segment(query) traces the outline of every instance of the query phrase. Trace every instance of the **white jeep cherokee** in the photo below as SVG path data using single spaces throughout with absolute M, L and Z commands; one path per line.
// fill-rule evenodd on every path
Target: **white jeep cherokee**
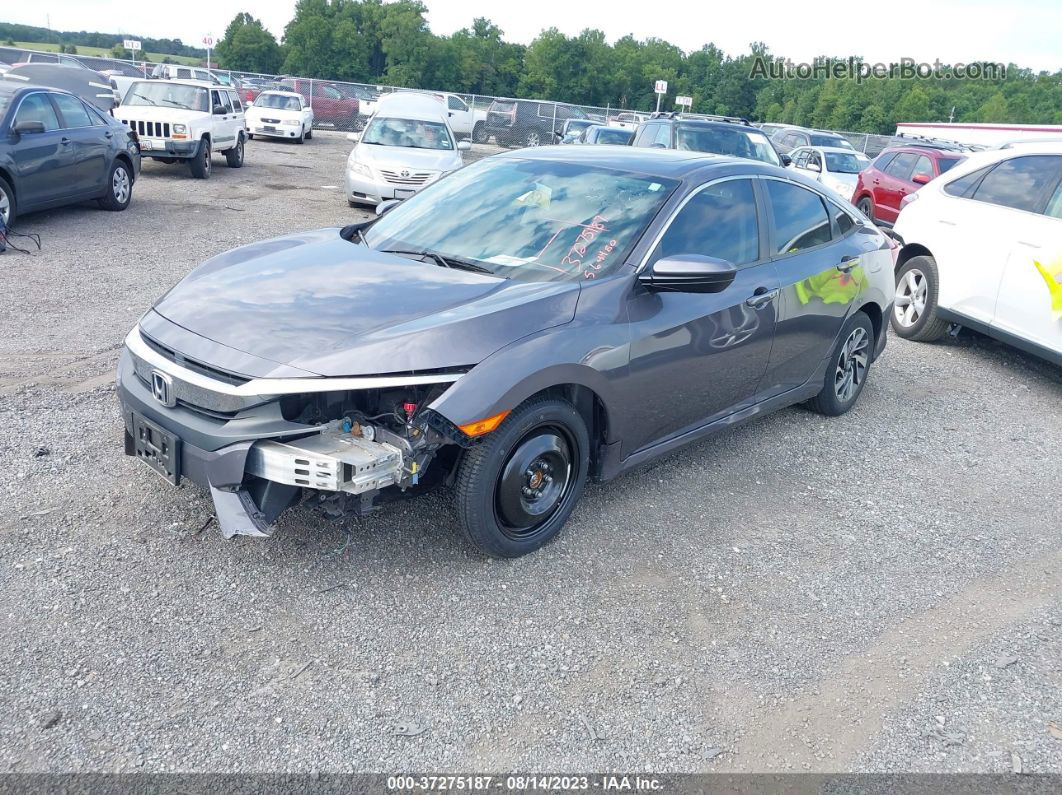
M 212 152 L 216 150 L 224 153 L 229 167 L 238 168 L 243 165 L 245 143 L 247 135 L 243 105 L 235 90 L 201 81 L 181 80 L 143 80 L 135 82 L 130 86 L 120 107 L 115 109 L 115 116 L 138 134 L 142 156 L 166 163 L 188 162 L 193 177 L 204 179 L 210 177 Z

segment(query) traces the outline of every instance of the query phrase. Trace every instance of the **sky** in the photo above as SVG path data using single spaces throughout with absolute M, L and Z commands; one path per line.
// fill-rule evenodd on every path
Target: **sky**
M 711 42 L 731 55 L 747 52 L 751 41 L 764 41 L 772 53 L 785 55 L 799 63 L 820 55 L 860 55 L 870 62 L 894 62 L 905 56 L 923 62 L 997 61 L 1052 72 L 1062 69 L 1062 3 L 1058 0 L 944 0 L 880 7 L 858 2 L 818 4 L 804 8 L 787 0 L 760 0 L 754 3 L 694 3 L 689 0 L 656 0 L 648 5 L 624 0 L 536 0 L 532 2 L 485 0 L 425 0 L 431 31 L 443 35 L 468 26 L 476 16 L 487 16 L 505 32 L 505 39 L 528 44 L 544 27 L 555 26 L 571 36 L 588 27 L 602 29 L 611 42 L 631 32 L 636 38 L 659 37 L 689 51 Z M 249 9 L 280 39 L 293 13 L 293 0 L 181 0 L 179 16 L 165 10 L 165 4 L 135 3 L 133 14 L 128 0 L 35 0 L 31 3 L 10 3 L 0 14 L 0 20 L 52 27 L 58 30 L 111 30 L 155 37 L 178 37 L 188 44 L 198 44 L 208 32 L 218 38 L 236 12 Z

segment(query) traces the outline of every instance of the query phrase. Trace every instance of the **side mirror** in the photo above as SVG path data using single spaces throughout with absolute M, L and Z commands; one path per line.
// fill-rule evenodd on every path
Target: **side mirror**
M 44 122 L 37 120 L 24 120 L 16 123 L 12 129 L 13 132 L 20 135 L 25 134 L 43 133 L 45 130 Z
M 352 132 L 347 134 L 346 138 L 351 141 L 356 142 L 360 141 L 361 133 L 357 132 Z
M 819 164 L 810 162 L 806 164 L 806 169 L 814 172 L 821 173 L 821 167 Z
M 457 142 L 457 149 L 461 151 L 467 151 L 471 149 L 471 143 L 467 140 L 462 140 Z
M 212 114 L 216 115 L 223 115 L 227 112 L 224 106 L 219 104 L 213 106 Z
M 931 179 L 929 176 L 922 174 L 917 174 L 912 177 L 912 181 L 916 184 L 923 185 L 927 184 Z
M 780 160 L 784 168 L 792 164 L 792 158 L 787 154 L 780 154 Z
M 380 202 L 376 207 L 376 213 L 378 216 L 384 214 L 392 209 L 402 201 L 398 199 L 390 199 Z
M 640 282 L 651 290 L 698 293 L 718 293 L 727 288 L 735 279 L 737 272 L 736 265 L 722 259 L 692 254 L 681 254 L 660 259 L 638 277 Z

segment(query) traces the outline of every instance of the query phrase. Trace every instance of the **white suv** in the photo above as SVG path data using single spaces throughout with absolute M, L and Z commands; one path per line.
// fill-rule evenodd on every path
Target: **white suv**
M 152 79 L 135 82 L 129 86 L 121 106 L 113 114 L 137 133 L 142 156 L 167 163 L 187 162 L 194 177 L 204 179 L 210 176 L 213 150 L 224 152 L 228 167 L 239 168 L 243 166 L 245 141 L 247 135 L 243 105 L 235 90 L 199 81 L 168 81 Z
M 923 342 L 941 337 L 951 324 L 970 327 L 1062 366 L 1062 143 L 1031 143 L 971 154 L 966 160 L 904 200 L 894 230 L 904 241 L 897 262 L 897 285 L 892 325 L 898 336 Z

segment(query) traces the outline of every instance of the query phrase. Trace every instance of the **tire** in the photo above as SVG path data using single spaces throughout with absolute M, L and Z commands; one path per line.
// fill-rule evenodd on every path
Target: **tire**
M 830 359 L 822 388 L 818 394 L 806 403 L 810 409 L 826 416 L 841 416 L 853 407 L 862 391 L 871 367 L 875 343 L 873 327 L 869 317 L 864 312 L 857 312 L 844 324 Z
M 7 227 L 12 227 L 17 217 L 17 208 L 14 191 L 9 183 L 2 177 L 0 177 L 0 213 Z
M 509 414 L 498 428 L 476 446 L 465 452 L 458 466 L 455 491 L 457 510 L 464 533 L 469 542 L 486 555 L 497 558 L 515 558 L 535 551 L 558 534 L 582 494 L 589 466 L 589 436 L 583 419 L 570 403 L 556 398 L 535 398 L 526 402 Z
M 254 135 L 250 133 L 247 134 L 247 138 L 248 140 L 252 140 L 254 139 Z
M 488 142 L 490 137 L 486 130 L 484 122 L 477 122 L 474 126 L 472 133 L 472 138 L 473 142 L 483 144 Z
M 305 128 L 300 129 L 300 135 L 296 140 L 295 138 L 295 143 L 301 145 L 305 143 Z
M 193 177 L 199 179 L 209 179 L 211 171 L 211 158 L 212 154 L 210 144 L 208 140 L 204 138 L 200 142 L 199 146 L 195 154 L 189 162 L 189 167 Z
M 226 163 L 229 168 L 241 168 L 244 162 L 245 148 L 244 140 L 241 136 L 238 140 L 237 146 L 229 150 L 225 151 Z
M 529 148 L 536 147 L 543 145 L 542 140 L 542 135 L 540 131 L 533 129 L 527 132 L 524 138 L 524 145 Z
M 311 140 L 313 136 L 312 126 L 311 128 L 306 131 L 305 135 L 305 139 L 307 140 Z
M 934 259 L 930 256 L 916 256 L 907 261 L 897 272 L 894 306 L 890 322 L 896 334 L 906 339 L 925 342 L 937 340 L 945 334 L 950 324 L 937 316 L 939 285 L 939 274 Z
M 107 186 L 105 194 L 97 200 L 100 207 L 105 210 L 112 211 L 123 211 L 129 206 L 132 197 L 133 179 L 129 166 L 123 160 L 115 160 L 108 175 Z
M 873 201 L 869 196 L 865 196 L 859 200 L 857 204 L 857 209 L 865 215 L 872 222 L 876 223 L 873 214 Z

